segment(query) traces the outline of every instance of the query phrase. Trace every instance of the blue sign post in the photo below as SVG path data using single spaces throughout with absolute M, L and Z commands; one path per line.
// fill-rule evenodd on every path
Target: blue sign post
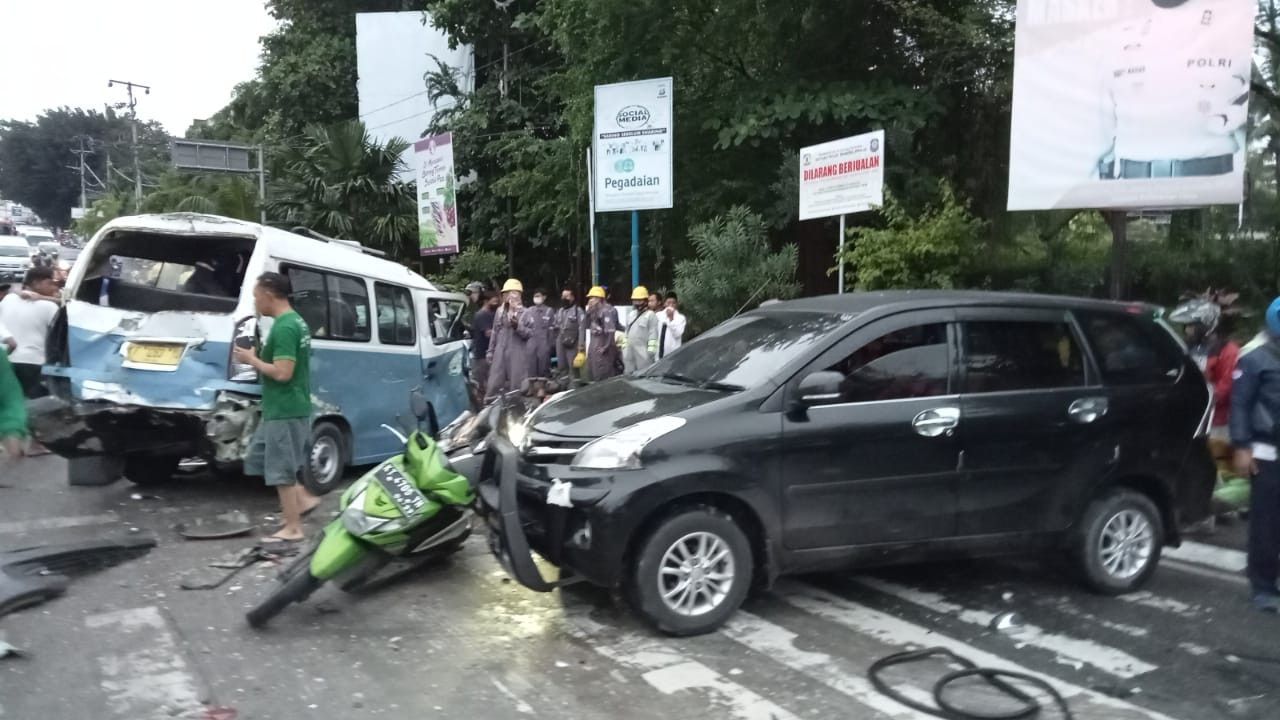
M 640 250 L 639 211 L 633 210 L 631 216 L 631 253 L 632 285 L 633 289 L 640 285 Z

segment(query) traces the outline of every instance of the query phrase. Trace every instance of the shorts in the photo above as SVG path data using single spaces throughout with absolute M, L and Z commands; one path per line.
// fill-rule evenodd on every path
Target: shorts
M 245 475 L 263 477 L 267 486 L 287 486 L 296 484 L 301 478 L 301 474 L 308 460 L 310 440 L 310 421 L 306 417 L 263 421 L 255 431 L 251 439 L 244 462 Z

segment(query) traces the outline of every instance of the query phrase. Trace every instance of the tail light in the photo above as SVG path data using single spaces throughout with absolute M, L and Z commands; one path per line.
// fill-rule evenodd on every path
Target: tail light
M 249 347 L 256 347 L 257 337 L 257 320 L 253 317 L 246 317 L 237 323 L 232 341 L 232 355 L 228 361 L 228 379 L 233 382 L 256 383 L 260 380 L 257 371 L 250 365 L 234 362 L 234 348 L 247 342 Z

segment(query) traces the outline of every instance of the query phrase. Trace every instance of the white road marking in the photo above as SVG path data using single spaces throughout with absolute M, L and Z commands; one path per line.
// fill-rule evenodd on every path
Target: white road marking
M 1124 718 L 1146 718 L 1150 720 L 1172 720 L 1169 716 L 1063 681 L 1058 678 L 1034 671 L 950 637 L 845 599 L 823 590 L 790 581 L 782 581 L 774 588 L 779 599 L 801 610 L 825 619 L 856 633 L 872 637 L 888 645 L 896 647 L 907 646 L 917 648 L 941 646 L 969 659 L 980 666 L 1011 670 L 1036 676 L 1053 685 L 1076 709 L 1077 717 L 1119 719 Z M 1104 714 L 1101 708 L 1107 708 L 1111 711 Z
M 84 623 L 90 629 L 107 631 L 111 637 L 101 643 L 108 647 L 123 647 L 123 651 L 102 654 L 97 658 L 102 678 L 101 684 L 111 716 L 123 720 L 150 720 L 195 719 L 204 716 L 203 699 L 199 684 L 182 654 L 180 645 L 159 608 L 150 606 L 88 616 Z
M 1191 605 L 1175 599 L 1155 595 L 1147 591 L 1132 593 L 1118 596 L 1119 600 L 1134 604 L 1176 614 L 1187 619 L 1201 619 L 1206 612 L 1203 607 Z
M 1081 669 L 1081 663 L 1092 666 L 1116 677 L 1128 679 L 1156 670 L 1158 666 L 1143 661 L 1121 650 L 1089 640 L 1048 632 L 1033 624 L 1023 624 L 1003 631 L 999 635 L 1010 638 L 1020 647 L 1029 645 L 1052 652 L 1062 664 Z M 919 590 L 876 578 L 861 577 L 855 582 L 975 626 L 987 628 L 998 614 L 981 610 L 974 610 L 948 601 L 940 595 Z
M 740 609 L 719 632 L 725 636 L 781 664 L 855 700 L 869 710 L 876 712 L 874 716 L 861 712 L 849 716 L 861 718 L 887 718 L 906 720 L 930 720 L 933 716 L 916 712 L 879 693 L 863 675 L 861 669 L 851 671 L 839 660 L 825 653 L 801 650 L 795 647 L 796 633 Z M 920 693 L 921 697 L 911 698 L 931 705 L 933 700 L 928 693 Z M 911 697 L 908 687 L 899 689 Z
M 1247 565 L 1247 554 L 1241 551 L 1193 541 L 1183 541 L 1181 548 L 1164 548 L 1162 552 L 1162 558 L 1168 558 L 1198 565 L 1208 566 L 1212 568 L 1229 572 L 1243 572 Z
M 1146 628 L 1105 620 L 1074 606 L 1069 599 L 1064 597 L 1055 599 L 1050 598 L 1036 599 L 1036 603 L 1042 606 L 1052 608 L 1060 612 L 1117 632 L 1134 637 L 1140 638 L 1149 636 L 1150 631 Z
M 533 708 L 526 702 L 521 699 L 496 678 L 491 678 L 491 682 L 499 691 L 513 702 L 517 711 L 522 714 L 533 714 Z
M 25 520 L 0 522 L 0 534 L 24 533 L 41 530 L 110 524 L 121 521 L 119 517 L 115 512 L 108 512 L 97 515 L 42 518 L 36 518 Z
M 690 660 L 664 640 L 625 631 L 611 636 L 611 629 L 593 621 L 581 611 L 566 610 L 569 634 L 582 641 L 595 652 L 629 669 L 641 672 L 644 680 L 666 696 L 689 690 L 703 690 L 711 703 L 725 714 L 701 712 L 697 715 L 731 717 L 740 720 L 800 720 L 797 716 L 741 685 L 726 678 L 700 662 Z

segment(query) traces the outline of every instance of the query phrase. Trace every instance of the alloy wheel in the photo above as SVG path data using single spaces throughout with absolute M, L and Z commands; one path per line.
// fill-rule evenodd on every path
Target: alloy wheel
M 735 579 L 735 568 L 733 554 L 727 542 L 717 535 L 707 532 L 694 532 L 681 537 L 666 550 L 659 567 L 657 579 L 659 594 L 664 604 L 671 610 L 681 615 L 695 617 L 711 612 L 721 605 L 732 590 Z

